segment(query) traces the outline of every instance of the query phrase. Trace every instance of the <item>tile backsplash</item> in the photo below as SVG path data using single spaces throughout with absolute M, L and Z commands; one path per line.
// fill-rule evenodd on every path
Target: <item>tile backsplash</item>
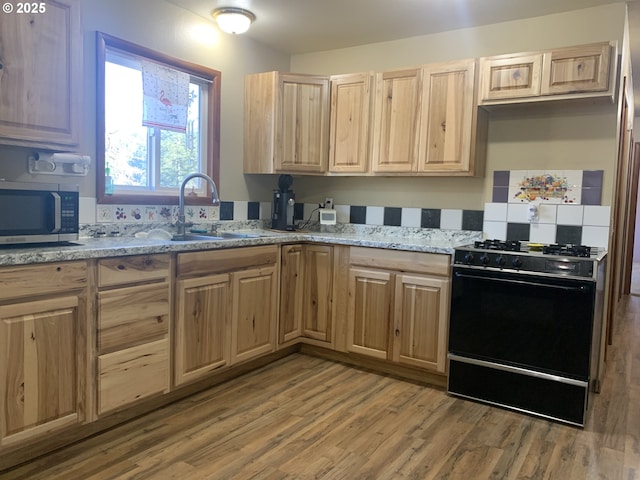
M 485 204 L 483 226 L 484 237 L 502 240 L 517 240 L 541 243 L 571 243 L 606 248 L 608 244 L 611 208 L 601 205 L 603 181 L 603 170 L 534 171 L 515 170 L 511 171 L 494 171 L 493 176 L 493 202 Z M 536 205 L 538 213 L 537 219 L 529 221 L 529 207 L 532 202 Z
M 518 240 L 543 243 L 572 243 L 600 247 L 608 247 L 611 208 L 601 205 L 603 170 L 536 171 L 532 170 L 493 171 L 492 202 L 484 204 L 484 210 L 357 205 L 335 205 L 338 223 L 345 224 L 476 231 L 483 232 L 483 237 L 504 240 Z M 152 224 L 160 222 L 176 222 L 178 213 L 178 206 L 97 205 L 93 198 L 80 198 L 81 224 Z M 223 201 L 217 206 L 187 206 L 185 212 L 187 219 L 195 224 L 220 221 L 269 220 L 271 215 L 271 202 Z M 294 207 L 294 219 L 302 224 L 311 217 L 312 222 L 317 222 L 317 204 L 299 204 Z M 538 219 L 529 222 L 528 211 L 531 201 L 538 206 Z
M 335 205 L 338 223 L 348 223 L 366 225 L 394 226 L 459 230 L 482 231 L 484 214 L 482 210 L 442 209 L 407 207 L 365 206 L 352 205 Z M 83 223 L 93 223 L 87 211 L 94 209 L 96 213 L 96 223 L 115 224 L 173 222 L 177 220 L 178 206 L 101 205 L 96 205 L 94 199 L 81 198 L 81 212 L 83 212 Z M 185 211 L 186 219 L 194 223 L 203 223 L 228 220 L 269 220 L 271 215 L 271 203 L 265 202 L 238 201 L 232 202 L 224 201 L 218 206 L 186 206 Z M 306 221 L 318 208 L 318 204 L 307 204 L 297 203 L 294 209 L 294 217 L 296 221 Z M 311 220 L 317 222 L 317 214 Z

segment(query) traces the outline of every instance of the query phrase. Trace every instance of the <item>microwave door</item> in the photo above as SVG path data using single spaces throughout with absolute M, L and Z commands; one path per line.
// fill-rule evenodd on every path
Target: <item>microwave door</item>
M 61 196 L 55 192 L 10 190 L 0 191 L 0 236 L 17 236 L 46 235 L 54 233 L 61 229 Z

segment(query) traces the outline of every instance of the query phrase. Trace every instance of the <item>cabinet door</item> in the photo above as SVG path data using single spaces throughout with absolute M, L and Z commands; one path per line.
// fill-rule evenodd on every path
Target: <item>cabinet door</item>
M 423 69 L 423 89 L 420 140 L 419 172 L 470 172 L 473 115 L 476 104 L 474 93 L 475 60 L 464 61 L 430 65 Z
M 609 88 L 610 58 L 611 47 L 608 42 L 599 44 L 587 45 L 556 50 L 544 54 L 541 94 L 545 95 L 554 94 L 567 94 L 585 92 L 605 91 Z
M 531 97 L 540 95 L 540 90 L 542 63 L 542 54 L 532 54 L 530 55 L 515 55 L 484 58 L 480 58 L 480 92 L 481 100 L 486 101 L 525 97 Z
M 449 279 L 443 278 L 398 274 L 396 280 L 394 324 L 393 360 L 397 362 L 424 368 L 444 373 L 446 366 L 447 332 L 449 305 Z
M 328 150 L 329 102 L 329 82 L 327 78 L 306 76 L 291 74 L 281 74 L 279 82 L 279 104 L 276 137 L 277 152 L 276 157 L 276 171 L 322 173 L 327 170 Z
M 303 292 L 304 270 L 303 249 L 302 245 L 287 245 L 282 248 L 280 294 L 279 332 L 278 339 L 279 343 L 284 343 L 297 338 L 301 335 L 301 321 L 303 313 Z
M 177 297 L 175 339 L 175 384 L 180 385 L 206 376 L 215 370 L 229 364 L 230 326 L 230 307 L 231 289 L 230 276 L 225 274 L 177 281 Z
M 277 267 L 271 266 L 232 273 L 233 304 L 232 313 L 231 364 L 237 363 L 271 352 L 275 350 L 277 303 Z
M 78 125 L 79 121 L 82 80 L 82 38 L 79 0 L 49 0 L 42 3 L 24 3 L 25 6 L 43 6 L 45 13 L 16 14 L 0 14 L 0 115 L 0 143 L 5 144 L 59 149 L 63 146 L 77 146 L 79 139 Z
M 362 173 L 368 171 L 370 108 L 372 75 L 367 73 L 332 76 L 331 81 L 330 134 L 329 157 L 329 171 L 335 173 Z
M 394 291 L 392 274 L 388 272 L 369 269 L 351 268 L 349 272 L 349 299 L 347 320 L 348 326 L 347 347 L 349 351 L 387 360 L 390 345 L 389 336 Z
M 328 342 L 332 341 L 332 308 L 333 274 L 333 247 L 324 245 L 305 245 L 304 250 L 305 276 L 304 287 L 304 304 L 302 334 L 306 337 Z
M 243 173 L 274 173 L 276 152 L 275 141 L 277 92 L 277 80 L 278 72 L 265 72 L 245 76 L 244 90 L 243 155 Z
M 35 437 L 42 437 L 59 429 L 80 423 L 84 420 L 84 387 L 86 339 L 82 324 L 86 319 L 84 313 L 84 302 L 78 296 L 63 296 L 54 299 L 0 306 L 0 446 L 10 446 Z
M 372 155 L 374 172 L 395 172 L 399 173 L 416 171 L 418 156 L 418 148 L 421 82 L 421 69 L 408 69 L 406 70 L 378 73 L 376 76 L 374 108 L 373 140 Z

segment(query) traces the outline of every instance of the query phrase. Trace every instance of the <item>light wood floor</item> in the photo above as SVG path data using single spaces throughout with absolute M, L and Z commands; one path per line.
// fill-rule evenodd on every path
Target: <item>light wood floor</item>
M 381 376 L 301 354 L 293 355 L 259 370 L 1 475 L 1 479 L 164 479 L 333 479 L 560 479 L 640 479 L 640 297 L 625 299 L 600 396 L 594 394 L 587 429 L 579 429 L 447 396 L 444 391 Z

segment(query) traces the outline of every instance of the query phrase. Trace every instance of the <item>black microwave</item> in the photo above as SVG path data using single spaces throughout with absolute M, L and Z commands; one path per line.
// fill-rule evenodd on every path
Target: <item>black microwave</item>
M 77 185 L 8 182 L 0 181 L 0 245 L 44 243 L 57 243 L 77 240 L 79 229 L 79 190 Z

